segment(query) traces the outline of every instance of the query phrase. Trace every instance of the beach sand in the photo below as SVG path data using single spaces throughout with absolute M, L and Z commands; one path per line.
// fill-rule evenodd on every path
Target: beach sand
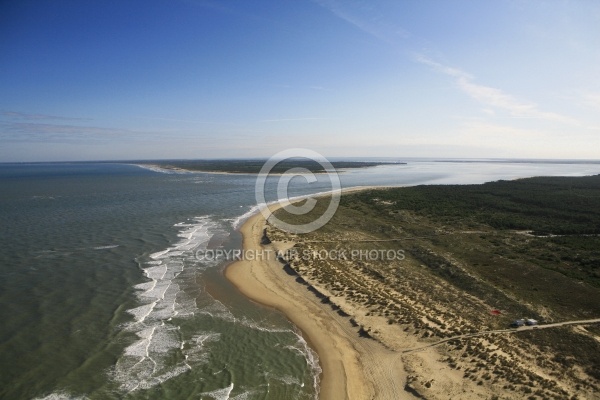
M 389 350 L 375 340 L 358 337 L 357 328 L 349 324 L 349 319 L 341 316 L 302 285 L 295 281 L 296 277 L 286 273 L 274 256 L 266 260 L 253 261 L 247 260 L 237 262 L 227 267 L 225 275 L 244 295 L 263 305 L 275 308 L 285 314 L 302 332 L 310 347 L 317 352 L 322 370 L 320 385 L 320 399 L 412 398 L 404 390 L 406 375 L 399 354 Z M 247 220 L 241 228 L 244 250 L 278 249 L 274 245 L 261 246 L 260 242 L 265 224 L 264 216 L 257 214 Z
M 296 280 L 297 276 L 288 274 L 276 257 L 277 251 L 285 251 L 295 244 L 278 242 L 262 245 L 261 241 L 266 224 L 265 218 L 259 213 L 249 218 L 240 229 L 243 239 L 244 252 L 262 251 L 271 256 L 257 260 L 244 260 L 233 263 L 225 269 L 225 276 L 243 294 L 259 304 L 276 309 L 281 312 L 300 329 L 309 346 L 318 354 L 321 369 L 319 398 L 324 400 L 333 399 L 415 399 L 424 398 L 436 400 L 447 399 L 490 399 L 497 390 L 477 385 L 474 381 L 463 379 L 463 372 L 450 369 L 437 348 L 431 347 L 408 353 L 404 351 L 424 345 L 417 336 L 406 332 L 397 324 L 388 324 L 386 318 L 370 315 L 362 308 L 330 293 L 316 282 L 307 281 L 346 314 L 341 314 Z M 360 337 L 357 324 L 364 328 L 372 338 Z M 372 187 L 345 189 L 343 193 L 368 189 Z M 280 205 L 273 205 L 269 207 L 273 212 Z M 355 320 L 353 325 L 348 314 Z
M 518 389 L 515 385 L 498 382 L 503 376 L 513 377 L 512 371 L 493 370 L 493 375 L 485 371 L 492 371 L 469 347 L 482 346 L 492 353 L 507 358 L 509 365 L 515 359 L 505 354 L 505 349 L 510 347 L 510 340 L 494 344 L 486 337 L 467 342 L 466 350 L 459 343 L 457 348 L 442 343 L 438 346 L 431 346 L 436 342 L 420 331 L 390 321 L 386 313 L 373 312 L 374 303 L 357 301 L 329 283 L 344 279 L 344 273 L 337 274 L 328 268 L 327 279 L 322 279 L 313 272 L 324 265 L 314 261 L 294 261 L 296 270 L 303 276 L 301 280 L 295 270 L 285 266 L 275 257 L 278 251 L 284 252 L 296 244 L 302 248 L 303 243 L 301 237 L 283 234 L 275 227 L 268 227 L 270 243 L 261 244 L 267 223 L 261 213 L 248 218 L 240 230 L 243 236 L 244 251 L 260 251 L 270 256 L 260 259 L 239 261 L 226 268 L 225 275 L 242 293 L 255 302 L 279 310 L 299 329 L 309 345 L 318 354 L 321 370 L 319 399 L 414 399 L 447 400 L 454 399 L 527 398 L 533 387 L 530 382 Z M 363 279 L 368 290 L 374 295 L 381 292 L 392 293 L 407 310 L 421 309 L 427 313 L 436 313 L 437 303 L 424 310 L 428 303 L 421 300 L 421 296 L 428 296 L 432 289 L 419 287 L 416 297 L 406 297 L 402 291 L 395 291 L 383 282 L 372 279 L 356 270 L 353 278 Z M 535 369 L 535 373 L 542 377 L 549 376 L 543 371 Z M 535 366 L 527 364 L 524 368 L 532 371 Z M 343 192 L 362 190 L 367 188 L 354 188 Z M 439 307 L 447 307 L 448 303 L 440 303 Z M 345 229 L 343 223 L 335 229 Z M 272 205 L 272 211 L 280 206 Z M 492 359 L 489 366 L 497 363 Z

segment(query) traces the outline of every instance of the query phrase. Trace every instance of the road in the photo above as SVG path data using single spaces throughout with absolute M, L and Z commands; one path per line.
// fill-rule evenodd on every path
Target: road
M 529 326 L 521 326 L 523 327 L 496 330 L 484 331 L 460 335 L 448 338 L 416 348 L 403 350 L 402 353 L 409 353 L 418 351 L 445 343 L 454 340 L 475 337 L 490 334 L 515 333 L 532 330 L 546 329 L 570 325 L 585 325 L 597 323 L 600 323 L 600 317 L 595 319 L 583 320 L 574 320 L 548 324 Z

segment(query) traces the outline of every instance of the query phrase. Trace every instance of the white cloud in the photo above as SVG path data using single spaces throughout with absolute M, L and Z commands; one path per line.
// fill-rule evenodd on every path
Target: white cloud
M 590 106 L 599 110 L 600 110 L 600 94 L 596 93 L 588 93 L 583 96 L 583 101 L 585 105 Z
M 464 123 L 460 129 L 461 133 L 463 139 L 468 138 L 486 141 L 492 139 L 498 140 L 498 142 L 513 145 L 515 144 L 514 140 L 539 140 L 548 136 L 538 130 L 519 128 L 511 126 L 488 123 L 480 120 L 472 120 Z
M 121 130 L 106 129 L 97 127 L 90 127 L 41 123 L 32 123 L 11 122 L 7 123 L 0 123 L 0 139 L 12 142 L 48 142 L 62 140 L 92 140 L 96 139 L 122 136 L 125 132 Z
M 570 117 L 555 113 L 543 111 L 534 103 L 530 102 L 521 101 L 499 89 L 475 83 L 473 76 L 461 70 L 444 65 L 434 61 L 418 53 L 414 58 L 417 62 L 427 65 L 437 71 L 454 78 L 456 84 L 459 89 L 474 99 L 486 106 L 506 111 L 513 117 L 518 118 L 533 118 L 575 125 L 579 125 L 578 121 Z
M 235 126 L 240 126 L 240 124 L 228 123 L 216 121 L 203 121 L 199 120 L 181 119 L 174 118 L 154 117 L 149 117 L 139 116 L 141 117 L 136 117 L 137 119 L 150 120 L 164 121 L 171 122 L 180 122 L 196 124 L 216 125 Z
M 314 2 L 330 11 L 337 17 L 349 23 L 364 32 L 384 42 L 391 43 L 397 38 L 404 39 L 411 37 L 411 33 L 396 25 L 389 17 L 377 11 L 371 2 L 366 2 L 346 0 L 342 1 L 334 0 L 313 0 Z
M 41 114 L 27 113 L 13 111 L 0 111 L 0 117 L 2 117 L 13 120 L 41 121 L 46 120 L 74 121 L 89 121 L 92 119 L 90 118 L 67 117 L 61 116 Z
M 305 117 L 303 118 L 289 118 L 271 119 L 267 119 L 260 121 L 263 122 L 278 122 L 297 121 L 301 121 L 322 120 L 327 120 L 331 118 L 313 117 Z
M 600 136 L 591 134 L 587 135 L 585 140 L 586 146 L 581 148 L 582 138 L 581 134 L 576 138 L 569 134 L 567 130 L 556 127 L 552 130 L 522 128 L 508 125 L 491 123 L 481 119 L 472 119 L 465 121 L 458 127 L 454 131 L 452 142 L 459 143 L 476 148 L 487 148 L 492 149 L 499 154 L 503 154 L 507 157 L 546 158 L 563 158 L 598 159 L 598 148 L 600 148 Z

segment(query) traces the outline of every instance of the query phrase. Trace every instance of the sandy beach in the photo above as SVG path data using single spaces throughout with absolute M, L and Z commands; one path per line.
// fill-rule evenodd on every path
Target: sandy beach
M 236 262 L 226 267 L 225 276 L 246 296 L 259 304 L 279 310 L 299 329 L 311 348 L 318 354 L 321 370 L 319 399 L 411 399 L 425 398 L 436 399 L 488 399 L 496 393 L 493 388 L 478 385 L 474 382 L 463 378 L 463 372 L 449 368 L 441 353 L 433 346 L 414 352 L 406 351 L 423 345 L 419 337 L 404 330 L 397 324 L 389 324 L 386 318 L 370 314 L 368 310 L 348 301 L 342 296 L 335 295 L 316 282 L 307 280 L 310 285 L 331 301 L 325 302 L 297 280 L 298 276 L 286 272 L 281 262 L 276 259 L 277 252 L 289 249 L 295 243 L 276 241 L 266 244 L 260 244 L 266 224 L 265 218 L 259 213 L 249 218 L 239 229 L 243 236 L 243 248 L 245 252 L 262 251 L 270 256 L 257 260 L 245 260 Z M 369 333 L 369 337 L 359 336 L 359 326 Z M 363 190 L 368 188 L 355 188 L 348 191 Z
M 300 329 L 311 347 L 317 352 L 322 372 L 320 379 L 320 399 L 330 399 L 407 398 L 404 389 L 406 378 L 399 354 L 389 350 L 375 340 L 361 338 L 346 318 L 342 317 L 329 306 L 323 303 L 304 286 L 296 282 L 295 277 L 287 274 L 274 256 L 266 260 L 255 261 L 243 260 L 229 266 L 225 272 L 226 277 L 245 295 L 254 301 L 282 312 Z M 257 214 L 247 220 L 241 228 L 244 250 L 278 249 L 276 244 L 261 246 L 260 242 L 265 224 L 264 216 Z

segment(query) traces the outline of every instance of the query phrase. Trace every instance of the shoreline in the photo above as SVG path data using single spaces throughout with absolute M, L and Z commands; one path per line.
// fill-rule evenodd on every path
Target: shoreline
M 137 166 L 143 169 L 150 170 L 156 172 L 170 174 L 168 173 L 183 174 L 193 173 L 204 174 L 227 175 L 256 176 L 260 175 L 260 171 L 253 172 L 233 171 L 206 170 L 194 169 L 188 169 L 157 164 L 129 163 L 125 165 Z M 380 165 L 360 167 L 343 167 L 335 168 L 333 172 L 340 173 L 344 173 L 353 170 L 368 168 L 372 168 L 383 165 L 389 165 L 387 164 L 380 164 Z M 331 171 L 322 170 L 316 171 L 309 171 L 306 173 L 301 173 L 297 175 L 328 175 Z M 283 176 L 289 174 L 286 172 L 268 172 L 268 176 Z M 390 165 L 407 165 L 407 163 L 395 163 Z
M 256 261 L 236 261 L 225 268 L 225 276 L 238 290 L 252 301 L 277 310 L 282 313 L 299 329 L 310 348 L 317 353 L 321 372 L 319 378 L 319 399 L 350 398 L 350 393 L 357 394 L 370 386 L 359 367 L 357 355 L 351 341 L 346 339 L 335 324 L 329 321 L 328 309 L 318 306 L 314 295 L 301 287 L 292 276 L 287 276 L 279 262 L 275 259 Z M 243 236 L 243 249 L 252 251 L 261 250 L 260 240 L 265 221 L 260 213 L 249 218 L 239 229 Z M 365 398 L 369 394 L 364 392 L 359 398 Z
M 374 340 L 360 337 L 347 318 L 342 317 L 327 304 L 325 304 L 304 286 L 297 282 L 296 277 L 286 273 L 281 263 L 275 257 L 265 260 L 247 260 L 237 261 L 225 267 L 224 275 L 240 292 L 251 300 L 264 306 L 273 308 L 284 314 L 301 332 L 309 347 L 317 354 L 321 372 L 319 376 L 319 399 L 408 398 L 414 397 L 404 390 L 407 376 L 400 355 Z M 275 254 L 277 250 L 286 250 L 281 244 L 260 245 L 266 221 L 263 215 L 258 211 L 244 221 L 239 230 L 242 235 L 243 251 L 273 250 L 268 254 Z M 375 186 L 342 189 L 342 193 L 376 188 Z M 272 206 L 278 208 L 278 204 Z
M 595 371 L 596 359 L 588 355 L 588 349 L 597 347 L 597 330 L 582 327 L 560 328 L 539 334 L 540 329 L 564 326 L 555 319 L 562 313 L 533 308 L 541 300 L 526 293 L 532 279 L 517 281 L 522 264 L 497 261 L 492 255 L 497 254 L 496 233 L 520 243 L 523 233 L 487 225 L 489 216 L 462 217 L 471 213 L 469 197 L 446 204 L 444 210 L 460 209 L 461 222 L 450 230 L 446 219 L 419 215 L 411 203 L 411 192 L 397 193 L 383 189 L 380 194 L 369 192 L 347 199 L 327 228 L 306 235 L 290 234 L 268 222 L 269 215 L 255 214 L 241 226 L 243 250 L 264 254 L 273 259 L 236 262 L 225 269 L 225 276 L 241 293 L 255 302 L 282 312 L 301 332 L 307 343 L 319 356 L 322 384 L 317 393 L 320 399 L 426 398 L 439 400 L 453 398 L 472 400 L 499 397 L 527 397 L 536 387 L 535 396 L 554 398 L 586 397 L 597 390 Z M 598 319 L 585 319 L 597 310 L 596 294 L 586 280 L 576 281 L 549 272 L 541 267 L 526 264 L 526 275 L 539 276 L 540 291 L 550 293 L 559 287 L 567 292 L 589 294 L 566 302 L 574 308 L 561 322 L 595 324 Z M 319 251 L 346 251 L 344 243 L 389 241 L 415 240 L 409 250 L 414 257 L 403 264 L 386 259 L 361 262 L 346 258 L 318 258 Z M 560 209 L 563 198 L 555 202 L 557 188 L 571 187 L 574 179 L 542 177 L 530 181 L 528 188 L 541 191 L 548 198 L 544 207 L 553 210 Z M 521 183 L 497 182 L 483 185 L 488 191 L 466 186 L 463 193 L 520 194 L 510 204 L 527 195 Z M 507 280 L 523 297 L 511 298 L 495 286 L 497 269 L 476 268 L 482 260 L 508 271 Z M 526 329 L 532 331 L 516 339 L 508 326 L 513 316 L 531 315 L 546 322 Z M 573 354 L 573 358 L 580 361 L 581 375 L 573 375 L 569 368 L 556 359 L 556 354 Z M 434 200 L 455 192 L 439 185 L 425 193 Z M 312 252 L 313 259 L 293 255 L 274 257 L 295 246 L 299 251 Z M 465 278 L 471 267 L 483 276 L 475 288 Z M 597 175 L 584 179 L 581 188 L 597 189 Z M 544 306 L 562 308 L 565 298 L 545 299 Z M 544 232 L 544 220 L 532 220 L 531 227 Z M 569 214 L 558 213 L 557 221 L 569 225 Z M 452 267 L 454 280 L 438 269 Z M 374 187 L 356 187 L 342 192 L 366 190 Z M 540 342 L 553 351 L 539 352 Z M 584 231 L 591 229 L 588 222 L 577 228 Z M 501 319 L 489 310 L 503 310 Z M 278 203 L 271 203 L 271 211 L 282 206 Z M 522 260 L 515 252 L 510 259 Z M 307 219 L 290 219 L 300 224 Z M 519 217 L 508 215 L 509 222 Z M 434 236 L 420 236 L 429 231 Z M 328 193 L 312 195 L 322 197 Z M 497 211 L 494 215 L 507 215 Z

